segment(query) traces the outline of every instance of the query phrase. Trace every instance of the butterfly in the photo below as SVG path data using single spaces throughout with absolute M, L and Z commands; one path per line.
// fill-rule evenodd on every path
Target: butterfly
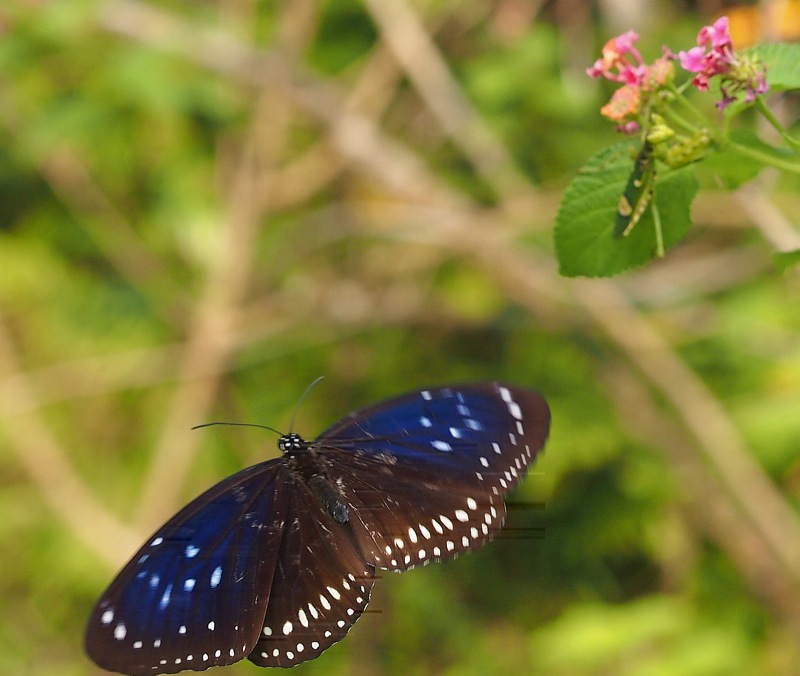
M 293 433 L 280 436 L 280 457 L 251 466 L 221 481 L 184 507 L 153 534 L 124 567 L 98 601 L 88 621 L 84 644 L 89 656 L 102 668 L 130 675 L 172 673 L 230 664 L 246 658 L 263 667 L 289 667 L 314 658 L 343 637 L 367 608 L 377 569 L 403 571 L 480 547 L 500 531 L 507 513 L 503 497 L 521 480 L 545 444 L 551 416 L 545 399 L 533 390 L 489 381 L 419 390 L 351 413 L 310 442 Z

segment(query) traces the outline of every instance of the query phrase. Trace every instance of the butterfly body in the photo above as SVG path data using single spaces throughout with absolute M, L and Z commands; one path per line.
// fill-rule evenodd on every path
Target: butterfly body
M 322 508 L 339 524 L 346 523 L 349 519 L 349 513 L 343 497 L 333 482 L 329 478 L 330 469 L 315 450 L 314 446 L 295 433 L 281 436 L 278 445 L 288 463 L 288 467 L 294 475 L 293 479 L 302 481 L 310 490 Z
M 343 637 L 368 605 L 376 568 L 399 571 L 451 558 L 485 543 L 501 529 L 505 516 L 504 495 L 519 482 L 544 444 L 549 428 L 549 408 L 539 393 L 494 382 L 419 390 L 348 415 L 310 442 L 293 433 L 280 438 L 282 456 L 240 471 L 209 489 L 166 522 L 131 559 L 99 600 L 88 622 L 85 644 L 90 657 L 103 668 L 128 674 L 174 673 L 186 669 L 201 670 L 247 658 L 261 666 L 287 667 L 315 657 Z

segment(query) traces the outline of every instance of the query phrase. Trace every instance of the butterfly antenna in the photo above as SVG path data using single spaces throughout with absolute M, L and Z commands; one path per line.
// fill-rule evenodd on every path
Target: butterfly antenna
M 324 379 L 324 376 L 319 376 L 312 382 L 308 385 L 306 389 L 301 396 L 293 412 L 290 422 L 289 433 L 292 433 L 294 429 L 294 425 L 297 413 L 302 404 L 310 392 L 320 381 Z
M 218 422 L 213 422 L 196 425 L 191 428 L 193 430 L 206 427 L 218 425 L 235 426 L 254 427 L 268 430 L 280 435 L 283 433 L 269 426 L 259 424 L 235 422 L 217 421 Z

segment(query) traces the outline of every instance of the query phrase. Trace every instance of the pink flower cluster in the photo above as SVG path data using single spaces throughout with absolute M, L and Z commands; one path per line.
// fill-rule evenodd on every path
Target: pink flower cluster
M 586 73 L 592 77 L 602 77 L 624 85 L 614 92 L 610 101 L 601 110 L 601 114 L 613 121 L 617 122 L 619 131 L 626 133 L 636 133 L 639 129 L 638 116 L 642 103 L 642 94 L 656 90 L 672 77 L 674 70 L 670 60 L 675 56 L 665 52 L 664 56 L 659 58 L 651 65 L 645 64 L 639 52 L 633 44 L 640 38 L 634 31 L 629 31 L 608 41 L 602 49 L 602 55 Z
M 735 100 L 735 91 L 746 90 L 745 102 L 752 102 L 757 95 L 765 93 L 768 89 L 765 76 L 765 70 L 746 60 L 738 58 L 734 50 L 728 27 L 728 17 L 722 16 L 713 25 L 704 27 L 698 32 L 697 46 L 687 51 L 681 51 L 678 55 L 681 66 L 686 70 L 696 74 L 691 83 L 700 91 L 707 91 L 709 79 L 717 75 L 721 76 L 723 82 L 721 89 L 723 97 L 717 106 L 721 111 Z M 710 44 L 711 50 L 706 51 Z
M 763 66 L 738 55 L 734 50 L 728 27 L 728 18 L 723 16 L 712 25 L 703 27 L 699 32 L 697 40 L 698 46 L 675 54 L 665 47 L 664 54 L 651 65 L 645 64 L 634 44 L 640 37 L 634 32 L 629 31 L 608 41 L 602 49 L 602 55 L 586 73 L 592 77 L 602 77 L 624 85 L 613 94 L 611 101 L 602 110 L 603 115 L 618 123 L 618 129 L 629 133 L 638 129 L 636 118 L 640 110 L 643 96 L 659 89 L 672 77 L 673 71 L 671 61 L 677 59 L 684 69 L 695 74 L 692 83 L 699 90 L 704 91 L 708 89 L 710 77 L 720 76 L 723 99 L 716 106 L 721 110 L 735 100 L 738 92 L 744 90 L 746 103 L 754 100 L 756 95 L 765 93 L 768 89 Z
M 707 91 L 709 78 L 718 75 L 724 74 L 729 70 L 734 58 L 733 46 L 728 30 L 728 18 L 724 15 L 711 26 L 705 26 L 699 31 L 697 40 L 698 46 L 694 47 L 687 51 L 682 51 L 677 54 L 681 65 L 686 71 L 697 73 L 692 82 L 699 91 Z M 712 48 L 707 54 L 705 49 L 710 44 Z
M 633 31 L 629 31 L 609 40 L 602 49 L 602 57 L 596 61 L 592 67 L 587 70 L 587 74 L 592 77 L 602 77 L 622 84 L 637 85 L 641 84 L 646 68 L 639 52 L 633 44 L 639 39 L 639 35 Z

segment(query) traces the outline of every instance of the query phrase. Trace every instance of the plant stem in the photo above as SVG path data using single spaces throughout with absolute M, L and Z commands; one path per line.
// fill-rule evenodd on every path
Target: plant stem
M 663 258 L 665 254 L 664 248 L 662 228 L 661 227 L 660 213 L 657 206 L 654 195 L 652 206 L 651 204 L 656 237 L 656 254 L 658 258 Z
M 727 146 L 741 155 L 755 160 L 762 164 L 771 166 L 796 175 L 800 175 L 800 163 L 795 161 L 787 160 L 735 142 L 729 141 Z
M 708 126 L 708 119 L 682 92 L 673 85 L 670 90 L 675 94 L 675 101 L 693 115 L 701 124 L 701 126 Z M 696 130 L 694 126 L 689 123 L 686 123 L 692 128 Z
M 663 112 L 664 117 L 675 123 L 683 129 L 687 133 L 691 135 L 698 131 L 698 127 L 693 124 L 674 111 L 674 109 L 668 109 Z
M 787 144 L 791 146 L 795 151 L 800 151 L 800 141 L 796 140 L 790 135 L 779 121 L 771 110 L 764 101 L 763 97 L 759 96 L 754 100 L 759 111 L 776 130 Z

